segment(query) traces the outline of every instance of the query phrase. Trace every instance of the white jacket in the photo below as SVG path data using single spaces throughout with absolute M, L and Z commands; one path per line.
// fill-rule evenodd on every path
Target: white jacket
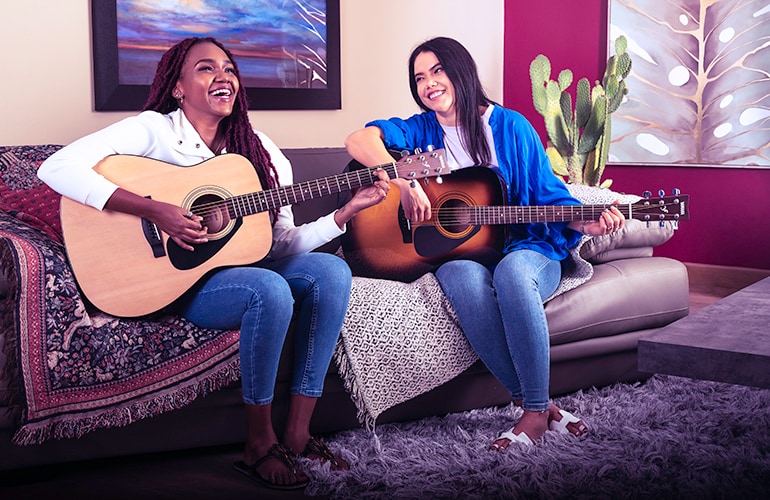
M 195 165 L 215 156 L 179 108 L 166 115 L 152 111 L 145 111 L 135 116 L 124 119 L 98 131 L 77 140 L 52 155 L 43 163 L 38 171 L 39 178 L 62 195 L 101 210 L 118 187 L 95 171 L 93 167 L 106 156 L 117 154 L 122 154 L 148 157 L 184 167 Z M 273 231 L 273 241 L 270 257 L 276 259 L 289 255 L 311 251 L 345 232 L 336 225 L 332 213 L 299 227 L 295 226 L 291 206 L 285 206 L 280 209 Z M 269 154 L 278 173 L 280 186 L 293 184 L 293 172 L 290 162 L 270 138 L 255 130 Z

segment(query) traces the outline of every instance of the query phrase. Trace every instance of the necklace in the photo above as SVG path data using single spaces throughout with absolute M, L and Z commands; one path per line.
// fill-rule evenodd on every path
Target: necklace
M 224 147 L 225 141 L 224 137 L 219 136 L 219 133 L 212 142 L 212 148 L 211 146 L 212 152 L 216 155 L 220 155 Z

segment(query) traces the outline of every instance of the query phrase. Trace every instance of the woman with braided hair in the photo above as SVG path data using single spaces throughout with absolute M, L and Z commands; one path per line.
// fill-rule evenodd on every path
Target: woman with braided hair
M 332 469 L 346 469 L 349 465 L 309 432 L 309 426 L 345 315 L 351 286 L 351 273 L 345 262 L 331 254 L 311 251 L 343 233 L 347 222 L 359 211 L 384 199 L 389 188 L 387 175 L 379 171 L 376 184 L 359 190 L 345 206 L 311 223 L 295 227 L 291 206 L 282 207 L 272 214 L 272 249 L 267 257 L 254 265 L 221 269 L 203 279 L 168 308 L 203 328 L 240 329 L 240 354 L 243 397 L 246 409 L 247 435 L 243 460 L 235 464 L 237 469 L 269 487 L 281 489 L 301 488 L 309 481 L 296 462 L 298 455 L 330 462 Z M 161 57 L 144 111 L 75 141 L 50 157 L 39 169 L 40 178 L 61 194 L 101 210 L 120 211 L 151 220 L 180 247 L 193 252 L 193 245 L 207 242 L 207 228 L 202 225 L 202 218 L 179 206 L 143 197 L 112 183 L 92 168 L 105 157 L 116 154 L 144 156 L 181 166 L 191 166 L 223 153 L 238 153 L 251 161 L 264 188 L 293 184 L 293 173 L 288 159 L 266 135 L 251 128 L 246 97 L 241 91 L 238 67 L 229 50 L 213 38 L 188 38 L 173 46 Z M 283 436 L 279 439 L 272 424 L 271 407 L 280 355 L 294 310 L 298 312 L 290 406 Z

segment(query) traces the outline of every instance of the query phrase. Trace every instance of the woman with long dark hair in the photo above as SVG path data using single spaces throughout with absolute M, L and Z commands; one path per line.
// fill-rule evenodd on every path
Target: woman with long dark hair
M 614 206 L 596 220 L 555 223 L 514 224 L 510 225 L 502 259 L 490 268 L 472 260 L 456 260 L 445 263 L 436 270 L 436 277 L 456 311 L 464 332 L 482 361 L 510 392 L 514 403 L 523 408 L 523 415 L 513 428 L 500 434 L 490 447 L 497 450 L 507 449 L 512 442 L 531 444 L 550 430 L 580 435 L 587 431 L 587 426 L 575 416 L 556 407 L 549 399 L 549 335 L 543 302 L 557 290 L 562 274 L 562 264 L 582 235 L 611 234 L 624 226 L 624 217 Z M 409 86 L 414 100 L 424 112 L 402 119 L 376 120 L 348 136 L 346 146 L 351 155 L 362 164 L 372 166 L 388 160 L 388 150 L 425 150 L 430 146 L 444 149 L 451 169 L 481 166 L 498 168 L 508 187 L 507 199 L 511 205 L 575 205 L 580 204 L 553 173 L 539 138 L 530 123 L 520 114 L 497 104 L 487 97 L 480 80 L 475 62 L 467 49 L 454 39 L 439 37 L 423 42 L 413 50 L 409 59 Z M 421 186 L 396 179 L 391 182 L 399 188 L 405 216 L 414 223 L 432 218 L 430 201 Z
M 272 244 L 269 256 L 252 266 L 225 268 L 207 276 L 168 308 L 203 328 L 240 329 L 240 354 L 243 398 L 246 405 L 247 437 L 243 459 L 236 468 L 271 488 L 302 488 L 308 480 L 295 459 L 299 455 L 331 462 L 332 468 L 348 468 L 348 464 L 309 433 L 309 426 L 345 315 L 351 286 L 351 273 L 345 262 L 334 255 L 310 251 L 344 233 L 345 225 L 358 211 L 384 199 L 389 187 L 385 173 L 378 173 L 380 179 L 373 185 L 359 190 L 345 206 L 311 223 L 295 227 L 291 206 L 282 207 L 271 214 Z M 207 228 L 202 225 L 203 218 L 179 206 L 144 197 L 112 183 L 92 168 L 105 157 L 116 154 L 143 156 L 182 166 L 193 166 L 222 153 L 238 153 L 251 161 L 264 189 L 293 184 L 291 163 L 265 134 L 254 130 L 249 122 L 246 95 L 241 89 L 238 67 L 229 50 L 213 38 L 187 38 L 172 47 L 161 57 L 144 111 L 71 143 L 49 158 L 38 171 L 41 179 L 65 196 L 99 209 L 123 212 L 151 220 L 182 249 L 194 251 L 193 245 L 208 242 Z M 273 427 L 271 412 L 280 353 L 295 309 L 297 320 L 290 407 L 283 437 L 279 439 Z

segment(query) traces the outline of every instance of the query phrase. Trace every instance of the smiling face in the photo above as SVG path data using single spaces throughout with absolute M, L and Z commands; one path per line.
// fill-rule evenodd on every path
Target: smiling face
M 240 87 L 233 63 L 221 49 L 211 42 L 203 42 L 192 46 L 188 52 L 182 67 L 180 75 L 173 92 L 175 98 L 183 97 L 180 106 L 193 124 L 198 120 L 213 120 L 218 121 L 232 113 L 235 101 Z
M 419 53 L 414 60 L 413 70 L 417 94 L 422 102 L 427 108 L 436 112 L 439 122 L 444 125 L 456 126 L 456 115 L 454 86 L 448 77 L 437 57 L 433 52 L 428 51 Z

